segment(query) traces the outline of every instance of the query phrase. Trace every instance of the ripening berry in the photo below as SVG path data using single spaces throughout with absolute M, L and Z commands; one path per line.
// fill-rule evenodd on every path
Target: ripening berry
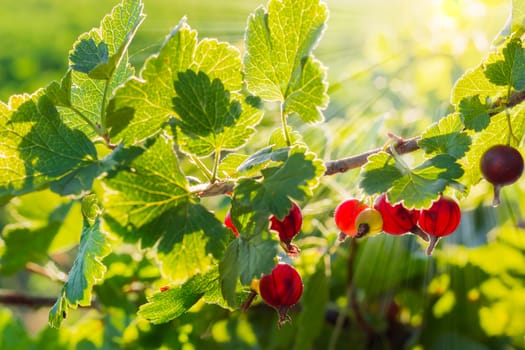
M 238 231 L 233 224 L 232 220 L 231 219 L 231 215 L 230 211 L 228 211 L 225 217 L 224 221 L 224 225 L 232 231 L 235 235 L 237 237 L 239 236 L 239 232 Z
M 290 319 L 287 313 L 288 309 L 299 301 L 303 291 L 303 285 L 301 277 L 295 268 L 287 264 L 279 263 L 272 271 L 270 275 L 263 275 L 259 283 L 260 294 L 265 302 L 276 309 L 279 315 L 279 319 L 278 324 L 279 328 L 287 321 Z
M 381 232 L 383 225 L 383 221 L 381 213 L 377 210 L 372 208 L 367 208 L 358 214 L 355 220 L 356 233 L 355 237 L 358 238 L 364 237 L 365 235 L 369 236 L 377 234 Z
M 519 151 L 512 147 L 507 145 L 495 145 L 488 149 L 481 157 L 480 166 L 483 177 L 489 182 L 493 184 L 494 190 L 494 196 L 493 205 L 495 206 L 499 205 L 500 201 L 499 194 L 502 187 L 516 182 L 522 175 L 524 168 L 524 161 Z
M 291 243 L 293 239 L 299 232 L 301 228 L 302 224 L 302 216 L 301 209 L 297 206 L 294 202 L 288 215 L 281 221 L 276 217 L 272 215 L 270 218 L 270 222 L 271 224 L 270 229 L 277 232 L 282 245 L 285 250 L 288 254 L 293 256 L 298 254 L 300 251 L 298 247 Z
M 458 203 L 452 199 L 441 196 L 438 200 L 433 203 L 430 208 L 421 210 L 418 221 L 418 226 L 430 236 L 430 240 L 429 245 L 426 251 L 427 255 L 431 255 L 435 246 L 440 238 L 452 234 L 456 229 L 460 223 L 461 213 Z
M 335 210 L 334 215 L 334 219 L 337 226 L 343 235 L 340 235 L 340 240 L 345 239 L 344 235 L 348 236 L 352 237 L 356 236 L 357 232 L 356 226 L 355 224 L 356 218 L 359 214 L 359 213 L 368 208 L 368 206 L 362 202 L 357 199 L 354 198 L 345 200 L 338 205 Z

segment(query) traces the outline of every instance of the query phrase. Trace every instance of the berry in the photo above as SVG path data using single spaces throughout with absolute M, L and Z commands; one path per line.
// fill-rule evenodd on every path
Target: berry
M 237 238 L 239 235 L 239 233 L 235 226 L 234 226 L 232 221 L 231 219 L 231 215 L 230 211 L 228 211 L 225 217 L 224 221 L 224 225 L 232 231 L 235 235 Z
M 259 283 L 260 294 L 265 302 L 276 309 L 279 315 L 278 327 L 281 327 L 283 323 L 290 320 L 290 319 L 287 313 L 288 309 L 298 302 L 303 292 L 303 285 L 301 277 L 295 268 L 287 264 L 279 263 L 272 271 L 270 275 L 263 275 Z
M 419 227 L 430 236 L 430 240 L 429 245 L 426 251 L 427 255 L 431 255 L 438 240 L 442 237 L 452 234 L 459 225 L 461 217 L 461 212 L 458 203 L 452 199 L 441 196 L 438 200 L 433 203 L 430 208 L 421 210 L 418 221 Z
M 366 235 L 374 235 L 380 233 L 382 230 L 383 225 L 383 221 L 381 213 L 377 210 L 372 208 L 367 208 L 358 214 L 355 220 L 356 233 L 355 237 L 360 238 Z
M 368 206 L 357 199 L 352 198 L 345 200 L 338 205 L 335 210 L 334 217 L 335 222 L 337 226 L 341 232 L 340 236 L 340 240 L 344 240 L 345 236 L 344 235 L 352 237 L 356 236 L 357 232 L 356 225 L 355 226 L 356 218 L 359 213 L 368 208 Z
M 426 241 L 429 240 L 428 235 L 421 230 L 417 225 L 419 214 L 419 210 L 409 210 L 400 203 L 393 205 L 389 202 L 388 202 L 386 194 L 383 194 L 376 199 L 376 201 L 373 207 L 381 213 L 383 221 L 383 227 L 382 229 L 385 233 L 393 235 L 401 235 L 409 232 L 417 235 Z
M 507 145 L 495 145 L 488 149 L 481 157 L 480 166 L 483 177 L 494 186 L 494 196 L 493 205 L 497 206 L 500 202 L 499 194 L 502 187 L 516 182 L 522 175 L 524 168 L 524 161 L 519 151 L 512 147 Z
M 272 215 L 270 218 L 270 222 L 271 224 L 270 229 L 277 232 L 282 245 L 285 250 L 288 254 L 293 256 L 298 254 L 300 252 L 299 248 L 291 243 L 292 239 L 298 234 L 301 228 L 302 224 L 302 215 L 301 210 L 294 202 L 288 215 L 281 221 L 276 217 Z

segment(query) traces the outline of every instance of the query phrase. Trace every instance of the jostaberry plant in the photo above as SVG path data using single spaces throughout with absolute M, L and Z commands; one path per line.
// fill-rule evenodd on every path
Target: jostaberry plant
M 296 203 L 292 203 L 292 207 L 287 216 L 283 220 L 279 220 L 276 216 L 272 215 L 270 218 L 270 229 L 277 232 L 282 246 L 289 255 L 293 256 L 297 255 L 300 251 L 299 247 L 291 243 L 294 237 L 300 232 L 302 224 L 303 219 L 301 210 Z
M 343 201 L 335 208 L 334 217 L 335 222 L 337 226 L 341 233 L 339 238 L 344 241 L 345 235 L 351 237 L 355 237 L 357 234 L 356 219 L 359 214 L 366 209 L 370 207 L 358 199 L 354 198 L 350 198 Z

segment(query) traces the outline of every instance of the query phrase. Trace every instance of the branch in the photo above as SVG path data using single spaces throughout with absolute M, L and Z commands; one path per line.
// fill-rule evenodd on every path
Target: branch
M 54 305 L 57 299 L 56 297 L 49 297 L 35 296 L 22 294 L 18 292 L 10 290 L 0 290 L 0 304 L 6 304 L 31 307 L 36 308 L 47 306 L 48 307 Z

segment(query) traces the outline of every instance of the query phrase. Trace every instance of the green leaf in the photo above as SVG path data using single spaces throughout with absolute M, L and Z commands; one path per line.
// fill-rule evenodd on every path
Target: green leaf
M 241 62 L 239 50 L 235 47 L 215 40 L 207 39 L 198 42 L 196 31 L 191 30 L 184 18 L 166 39 L 158 54 L 147 60 L 140 74 L 140 79 L 131 79 L 120 89 L 116 93 L 109 105 L 107 122 L 114 142 L 123 141 L 127 143 L 137 143 L 156 133 L 173 115 L 173 99 L 178 96 L 173 83 L 179 79 L 178 73 L 186 73 L 189 69 L 195 73 L 203 72 L 212 83 L 217 79 L 222 85 L 221 89 L 231 92 L 240 91 L 242 87 Z M 237 103 L 243 103 L 237 99 Z
M 182 132 L 177 135 L 181 148 L 187 152 L 199 156 L 205 156 L 221 150 L 232 150 L 242 146 L 255 130 L 253 126 L 257 124 L 262 117 L 262 113 L 248 104 L 238 102 L 242 100 L 240 96 L 232 95 L 226 90 L 220 80 L 216 78 L 212 81 L 203 71 L 196 73 L 191 70 L 178 73 L 177 78 L 174 84 L 177 96 L 173 98 L 173 107 L 179 117 L 177 123 L 178 129 Z
M 73 70 L 89 74 L 98 64 L 107 64 L 109 57 L 108 47 L 106 43 L 102 42 L 98 44 L 91 38 L 88 39 L 83 39 L 75 45 L 74 50 L 70 55 L 71 67 Z
M 56 106 L 70 107 L 72 106 L 71 99 L 72 77 L 72 72 L 69 70 L 59 83 L 55 81 L 52 82 L 46 87 L 45 92 L 46 94 Z
M 244 179 L 240 181 L 234 192 L 234 199 L 231 207 L 238 201 L 247 207 L 252 207 L 255 212 L 273 214 L 280 218 L 284 218 L 288 213 L 292 206 L 290 198 L 300 201 L 307 196 L 312 194 L 312 189 L 316 187 L 320 178 L 323 174 L 325 169 L 322 161 L 316 158 L 313 153 L 303 153 L 304 149 L 296 148 L 292 148 L 288 158 L 281 167 L 275 167 L 267 168 L 262 171 L 263 177 L 262 181 L 257 181 L 249 179 Z M 239 232 L 242 232 L 242 226 L 239 226 Z
M 513 39 L 508 42 L 506 46 L 502 51 L 504 59 L 487 65 L 486 67 L 485 74 L 489 81 L 495 85 L 504 86 L 510 86 L 517 90 L 521 90 L 525 89 L 525 59 L 524 50 L 520 39 Z
M 480 131 L 487 127 L 490 121 L 490 117 L 489 113 L 490 109 L 490 105 L 487 103 L 483 104 L 478 96 L 473 96 L 469 97 L 465 97 L 459 104 L 459 111 L 462 121 L 467 129 L 472 129 L 479 132 Z
M 114 173 L 104 179 L 103 183 L 106 187 L 107 193 L 104 197 L 104 206 L 106 213 L 124 227 L 128 225 L 138 228 L 152 221 L 171 209 L 176 207 L 180 204 L 187 203 L 190 195 L 187 181 L 178 166 L 178 160 L 174 152 L 169 135 L 163 134 L 153 140 L 153 145 L 148 145 L 144 153 L 132 160 L 127 168 Z
M 507 87 L 503 86 L 499 86 L 489 81 L 485 74 L 485 69 L 486 65 L 492 64 L 500 59 L 500 55 L 493 53 L 478 66 L 472 69 L 468 70 L 458 79 L 453 88 L 451 96 L 451 103 L 456 106 L 460 103 L 464 97 L 479 96 L 480 101 L 484 101 L 486 98 L 490 98 L 492 101 L 496 101 L 500 97 L 504 96 L 507 92 Z
M 359 186 L 369 195 L 387 192 L 392 186 L 394 181 L 402 177 L 403 174 L 397 165 L 395 160 L 392 156 L 385 152 L 379 152 L 369 156 L 367 162 L 363 167 L 361 171 L 361 180 Z
M 75 308 L 79 305 L 88 307 L 91 303 L 93 285 L 101 282 L 106 271 L 106 266 L 102 263 L 102 259 L 110 253 L 111 249 L 107 235 L 100 230 L 100 219 L 98 216 L 92 225 L 85 217 L 80 240 L 80 244 L 77 256 L 69 273 L 67 281 L 64 285 L 56 302 L 49 314 L 49 322 L 52 327 L 58 328 L 63 320 L 66 316 L 69 308 Z
M 174 282 L 183 281 L 198 273 L 204 273 L 218 263 L 226 248 L 231 236 L 222 223 L 203 206 L 188 204 L 168 213 L 162 223 L 157 224 L 154 228 L 163 234 L 158 246 L 157 260 L 161 263 L 161 269 L 163 276 Z
M 457 179 L 463 175 L 463 170 L 454 157 L 444 154 L 442 154 L 428 160 L 392 183 L 392 188 L 387 192 L 388 200 L 392 203 L 397 203 L 402 202 L 405 207 L 409 209 L 416 208 L 428 208 L 439 196 L 445 189 L 448 184 L 455 183 L 454 179 Z
M 463 127 L 458 114 L 450 114 L 430 126 L 422 135 L 421 140 L 418 141 L 418 145 L 429 155 L 448 154 L 458 159 L 464 156 L 470 147 L 471 141 L 470 137 L 466 133 L 462 131 Z M 466 99 L 465 99 L 459 104 L 463 103 Z
M 167 322 L 184 314 L 208 292 L 218 287 L 218 283 L 219 277 L 217 269 L 213 269 L 207 273 L 196 275 L 180 285 L 169 289 L 163 292 L 157 293 L 148 298 L 148 303 L 140 306 L 138 315 L 148 320 L 154 324 L 159 324 Z
M 324 117 L 321 112 L 328 104 L 327 85 L 325 81 L 326 69 L 311 54 L 318 42 L 323 32 L 328 15 L 327 5 L 317 0 L 284 1 L 270 0 L 267 10 L 261 7 L 249 18 L 245 39 L 246 53 L 244 58 L 246 82 L 249 90 L 263 99 L 273 101 L 279 101 L 283 104 L 285 114 L 295 112 L 306 122 L 322 121 Z
M 328 279 L 325 272 L 325 268 L 324 259 L 320 259 L 316 267 L 315 273 L 311 275 L 306 284 L 304 290 L 301 300 L 302 309 L 298 321 L 297 319 L 298 331 L 293 349 L 299 350 L 312 348 L 314 341 L 322 331 L 325 320 L 326 305 L 329 299 L 329 290 Z
M 76 169 L 89 165 L 96 161 L 96 151 L 92 142 L 80 131 L 69 128 L 63 121 L 60 115 L 47 96 L 42 95 L 41 91 L 35 95 L 13 96 L 7 105 L 0 103 L 0 164 L 0 198 L 34 191 L 71 173 Z
M 510 37 L 518 38 L 522 37 L 525 32 L 525 3 L 519 0 L 513 0 L 511 12 L 507 21 L 504 28 L 500 32 L 492 44 L 495 46 L 499 46 L 506 40 Z
M 239 278 L 242 285 L 249 285 L 254 278 L 260 278 L 262 274 L 268 274 L 275 266 L 275 257 L 277 253 L 277 243 L 270 237 L 265 238 L 260 235 L 247 240 L 242 238 L 233 240 L 228 247 L 219 265 L 221 291 L 225 299 L 229 305 L 233 306 L 237 303 L 236 294 Z

